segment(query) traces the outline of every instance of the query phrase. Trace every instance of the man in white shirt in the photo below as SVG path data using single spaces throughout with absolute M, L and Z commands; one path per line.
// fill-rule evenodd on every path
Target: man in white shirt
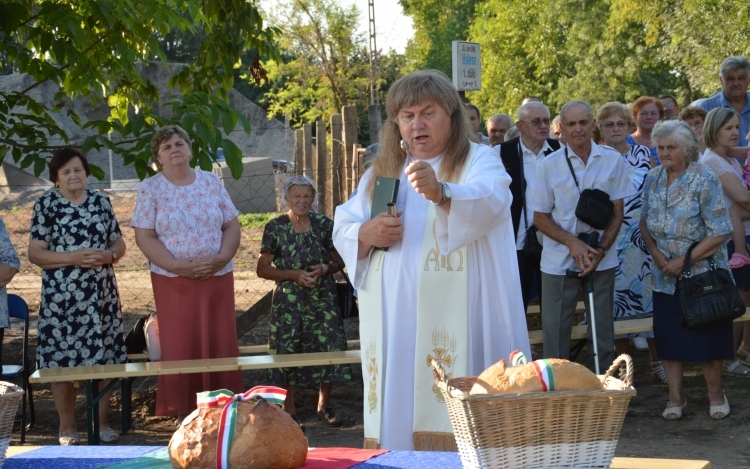
M 538 167 L 546 156 L 560 148 L 560 142 L 549 138 L 550 120 L 550 111 L 542 102 L 532 101 L 521 106 L 518 112 L 518 121 L 516 125 L 520 133 L 519 137 L 500 144 L 500 155 L 504 166 L 512 180 L 510 187 L 513 198 L 511 206 L 511 214 L 516 241 L 516 246 L 524 308 L 527 308 L 533 279 L 537 278 L 537 288 L 541 290 L 540 258 L 533 258 L 524 254 L 527 232 L 534 224 L 534 213 L 529 209 Z
M 539 167 L 530 206 L 534 212 L 534 224 L 544 235 L 544 246 L 541 263 L 542 279 L 542 321 L 544 336 L 544 357 L 549 358 L 569 358 L 570 339 L 578 296 L 583 281 L 565 276 L 567 269 L 581 271 L 580 277 L 593 274 L 594 310 L 596 317 L 599 370 L 607 370 L 614 360 L 614 325 L 612 313 L 614 302 L 614 276 L 618 261 L 616 251 L 611 249 L 623 220 L 623 199 L 634 193 L 625 163 L 619 153 L 608 147 L 598 145 L 590 139 L 595 123 L 591 106 L 583 101 L 571 101 L 563 106 L 561 113 L 562 128 L 568 143 L 564 147 L 545 158 Z M 605 230 L 599 230 L 599 244 L 595 247 L 589 246 L 578 238 L 579 234 L 595 231 L 591 226 L 579 220 L 575 214 L 581 190 L 598 189 L 607 193 L 614 204 L 614 212 Z M 594 370 L 592 331 L 588 331 L 589 368 Z M 585 295 L 586 315 L 590 325 L 590 306 Z
M 490 141 L 488 137 L 483 134 L 479 131 L 481 122 L 481 115 L 478 107 L 472 104 L 465 103 L 466 112 L 474 132 L 477 136 L 480 144 L 490 145 Z

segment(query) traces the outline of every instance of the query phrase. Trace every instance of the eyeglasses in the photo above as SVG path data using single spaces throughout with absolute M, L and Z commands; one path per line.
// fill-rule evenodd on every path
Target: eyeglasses
M 519 121 L 519 122 L 523 122 L 531 125 L 534 127 L 538 128 L 542 123 L 545 125 L 549 126 L 551 121 L 549 118 L 535 118 L 530 121 L 520 120 Z
M 615 127 L 624 128 L 628 127 L 628 123 L 627 123 L 623 121 L 616 122 L 608 121 L 603 124 L 603 128 L 611 129 Z

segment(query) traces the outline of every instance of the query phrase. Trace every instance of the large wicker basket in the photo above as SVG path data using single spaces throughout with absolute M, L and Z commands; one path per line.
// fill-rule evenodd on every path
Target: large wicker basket
M 613 457 L 629 401 L 636 393 L 632 385 L 633 366 L 631 356 L 621 355 L 601 379 L 606 389 L 601 391 L 562 391 L 500 395 L 471 395 L 467 394 L 477 378 L 471 377 L 446 380 L 441 366 L 433 362 L 436 382 L 445 399 L 461 459 L 464 468 L 522 469 L 531 468 L 609 468 Z M 623 381 L 612 377 L 624 361 L 626 372 Z
M 17 413 L 24 391 L 19 387 L 8 382 L 0 381 L 0 468 L 4 464 L 7 449 L 10 443 L 12 429 L 15 417 Z

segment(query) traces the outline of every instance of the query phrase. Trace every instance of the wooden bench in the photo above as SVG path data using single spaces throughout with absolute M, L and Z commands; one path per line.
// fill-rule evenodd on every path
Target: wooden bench
M 122 406 L 122 431 L 124 435 L 131 429 L 131 383 L 134 378 L 146 376 L 253 370 L 291 367 L 354 364 L 361 362 L 360 350 L 299 354 L 249 356 L 230 358 L 132 363 L 62 368 L 44 368 L 36 370 L 29 378 L 30 383 L 59 382 L 73 381 L 76 387 L 85 381 L 87 406 L 87 421 L 88 443 L 92 445 L 99 445 L 99 413 L 98 402 L 117 381 L 121 380 Z M 103 390 L 97 392 L 99 381 L 113 379 Z
M 258 354 L 268 354 L 268 346 L 264 343 L 263 345 L 259 345 L 239 346 L 239 352 L 240 356 Z M 135 353 L 133 354 L 127 354 L 128 361 L 143 360 L 147 360 L 149 356 L 145 353 Z M 347 343 L 348 350 L 352 350 L 359 349 L 360 345 L 360 340 L 349 340 Z
M 73 381 L 78 388 L 83 381 L 86 385 L 88 444 L 98 444 L 99 423 L 98 402 L 117 380 L 121 380 L 122 400 L 122 426 L 124 435 L 131 427 L 131 381 L 138 377 L 166 375 L 250 370 L 361 363 L 360 350 L 349 350 L 344 352 L 333 352 L 298 354 L 245 356 L 230 358 L 157 362 L 146 362 L 64 368 L 45 368 L 36 370 L 29 378 L 30 383 L 61 382 Z M 615 334 L 622 334 L 652 330 L 653 325 L 652 317 L 615 322 Z M 588 325 L 573 326 L 571 339 L 585 339 Z M 530 344 L 539 344 L 543 343 L 543 331 L 529 331 Z M 265 351 L 266 346 L 249 346 L 243 348 L 250 353 Z M 108 386 L 97 393 L 98 382 L 112 378 Z M 745 314 L 734 322 L 750 320 L 750 307 Z

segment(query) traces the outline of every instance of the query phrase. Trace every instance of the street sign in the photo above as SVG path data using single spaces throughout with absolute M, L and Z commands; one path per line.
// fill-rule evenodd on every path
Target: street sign
M 479 43 L 460 41 L 452 41 L 452 67 L 453 83 L 458 91 L 481 90 L 481 70 L 480 47 Z

